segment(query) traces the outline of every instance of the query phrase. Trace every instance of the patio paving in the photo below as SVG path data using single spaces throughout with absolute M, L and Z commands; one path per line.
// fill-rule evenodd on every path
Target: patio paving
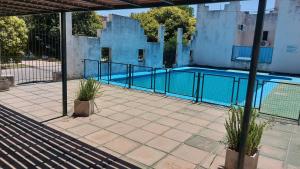
M 181 169 L 187 169 L 218 168 L 224 164 L 225 148 L 220 142 L 224 139 L 225 130 L 223 125 L 227 110 L 226 108 L 204 104 L 194 104 L 190 101 L 139 91 L 125 89 L 118 87 L 106 85 L 102 86 L 102 96 L 95 100 L 99 111 L 87 118 L 61 117 L 61 83 L 42 83 L 14 87 L 9 91 L 0 93 L 0 104 L 4 105 L 38 122 L 40 122 L 56 130 L 72 137 L 142 168 Z M 263 136 L 261 154 L 258 169 L 293 169 L 300 168 L 300 127 L 293 124 L 276 123 L 272 129 L 267 130 Z M 69 97 L 68 102 L 68 108 L 70 116 L 73 110 L 73 101 L 78 84 L 78 80 L 68 82 Z

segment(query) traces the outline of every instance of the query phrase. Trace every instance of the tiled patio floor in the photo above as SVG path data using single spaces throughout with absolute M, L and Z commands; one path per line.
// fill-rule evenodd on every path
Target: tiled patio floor
M 209 168 L 217 168 L 224 164 L 224 157 L 225 153 L 224 146 L 218 142 L 224 138 L 225 129 L 223 125 L 227 110 L 224 108 L 200 104 L 193 104 L 192 102 L 174 98 L 111 86 L 103 85 L 102 89 L 103 93 L 101 97 L 96 99 L 96 103 L 98 107 L 98 112 L 90 117 L 86 118 L 58 117 L 61 116 L 61 83 L 48 83 L 46 84 L 34 84 L 23 86 L 14 87 L 9 91 L 0 93 L 0 103 L 37 121 L 42 122 L 52 128 L 69 135 L 79 140 L 141 167 L 142 168 L 181 169 L 198 168 L 196 169 Z M 286 168 L 293 169 L 300 168 L 300 127 L 296 125 L 276 123 L 272 129 L 265 132 L 262 142 L 261 155 L 259 161 L 259 169 L 267 169 Z M 72 112 L 73 100 L 78 83 L 78 81 L 68 81 L 69 97 L 69 112 Z

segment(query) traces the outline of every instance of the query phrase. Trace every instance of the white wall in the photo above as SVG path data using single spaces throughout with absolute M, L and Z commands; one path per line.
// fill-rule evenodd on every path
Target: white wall
M 300 74 L 300 0 L 280 0 L 279 3 L 279 7 L 278 20 L 277 29 L 275 37 L 275 42 L 273 56 L 272 65 L 271 63 L 270 70 L 272 71 L 285 73 L 289 73 Z
M 159 34 L 159 42 L 147 42 L 147 37 L 145 34 L 143 29 L 138 21 L 127 17 L 116 15 L 110 15 L 109 20 L 105 29 L 101 32 L 100 43 L 100 47 L 110 47 L 112 52 L 111 55 L 112 62 L 117 62 L 136 65 L 156 67 L 160 68 L 163 64 L 163 56 L 164 34 L 164 27 L 160 25 Z M 138 62 L 138 50 L 143 48 L 145 52 L 144 54 L 145 62 Z M 98 57 L 93 59 L 99 59 Z
M 110 47 L 112 52 L 111 54 L 112 62 L 145 66 L 160 68 L 163 66 L 164 31 L 165 31 L 164 25 L 159 27 L 159 42 L 148 42 L 143 29 L 138 21 L 130 18 L 116 15 L 110 15 L 106 27 L 102 30 L 98 30 L 98 37 L 76 36 L 72 36 L 72 18 L 71 13 L 67 13 L 67 64 L 68 78 L 71 79 L 82 77 L 84 69 L 83 59 L 101 60 L 101 47 Z M 98 73 L 98 66 L 96 61 L 88 61 L 86 64 L 88 68 L 87 73 L 89 75 L 94 75 Z M 144 52 L 145 62 L 138 62 L 138 49 L 144 49 L 145 53 Z M 125 65 L 119 68 L 115 67 L 112 69 L 125 69 Z M 103 68 L 101 69 L 108 70 Z
M 192 42 L 193 58 L 193 64 L 209 66 L 224 67 L 232 67 L 231 61 L 232 45 L 234 44 L 236 37 L 237 24 L 238 18 L 238 13 L 229 11 L 237 11 L 241 8 L 239 2 L 231 2 L 230 4 L 226 4 L 224 10 L 216 11 L 209 11 L 208 7 L 203 5 L 198 5 L 197 14 L 197 24 L 196 28 L 197 32 L 195 37 Z

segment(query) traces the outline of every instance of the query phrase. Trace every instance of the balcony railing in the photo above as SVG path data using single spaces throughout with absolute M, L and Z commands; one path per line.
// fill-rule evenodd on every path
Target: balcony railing
M 250 61 L 251 59 L 252 46 L 235 46 L 234 44 L 232 51 L 232 61 Z M 271 64 L 272 61 L 273 49 L 272 47 L 261 47 L 260 50 L 259 59 L 259 63 Z

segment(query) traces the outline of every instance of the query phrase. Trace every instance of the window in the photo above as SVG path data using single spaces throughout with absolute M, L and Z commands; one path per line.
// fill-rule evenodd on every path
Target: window
M 138 60 L 139 62 L 143 62 L 144 60 L 144 49 L 139 49 L 138 52 Z
M 193 51 L 191 49 L 189 55 L 190 62 L 193 62 Z
M 111 61 L 111 49 L 107 47 L 103 47 L 102 49 L 101 47 L 101 60 L 102 62 L 106 62 Z
M 244 24 L 240 24 L 239 26 L 238 24 L 238 30 L 243 31 L 245 30 L 245 25 Z
M 269 31 L 263 31 L 263 38 L 262 39 L 263 41 L 267 41 L 268 39 L 268 35 Z

